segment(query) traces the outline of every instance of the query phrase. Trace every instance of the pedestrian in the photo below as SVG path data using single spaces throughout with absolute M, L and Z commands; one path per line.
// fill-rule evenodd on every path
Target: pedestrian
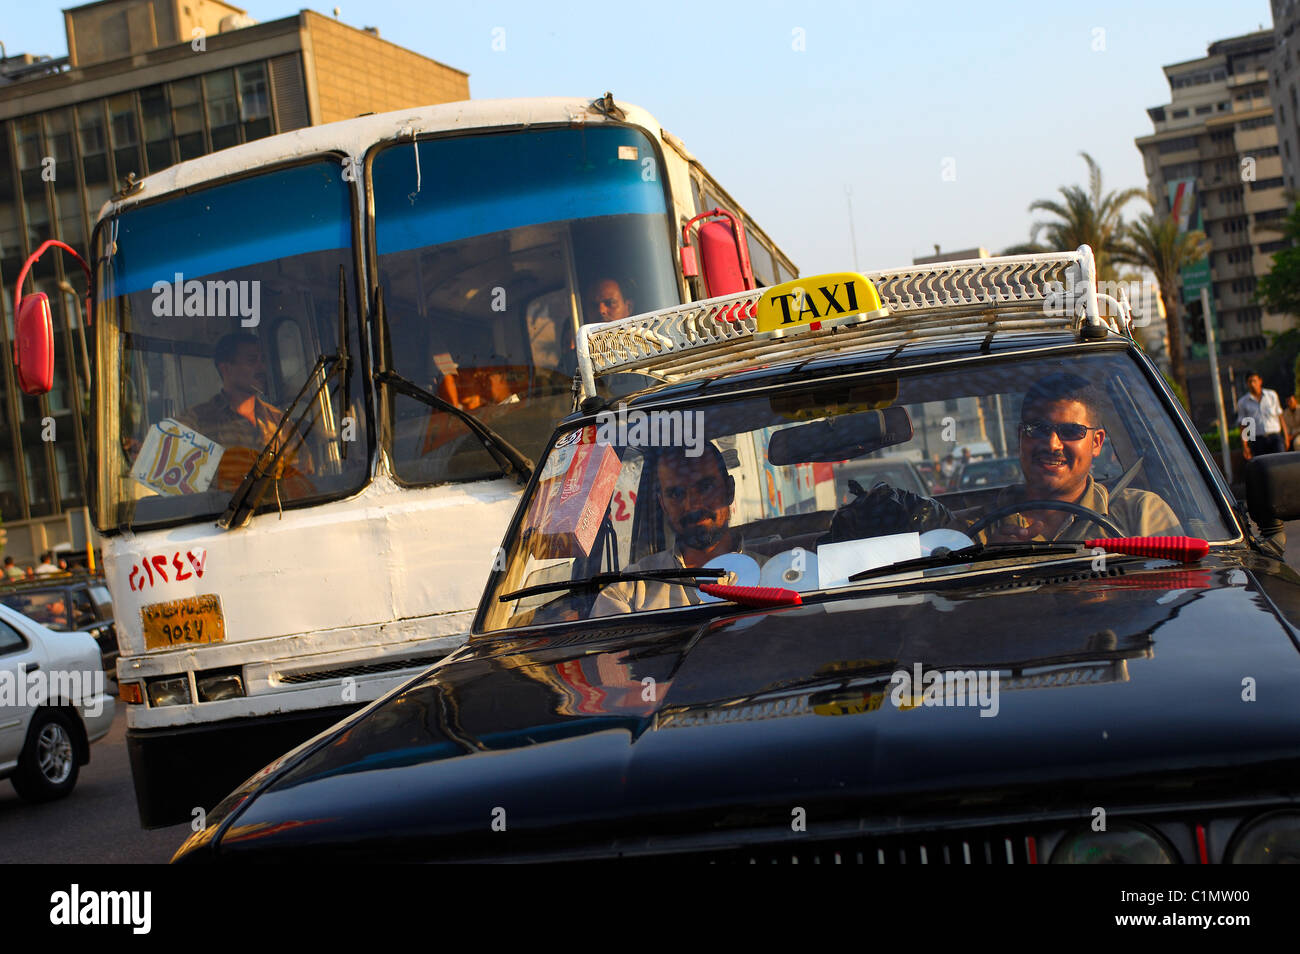
M 3 563 L 3 574 L 5 579 L 10 580 L 20 580 L 25 578 L 25 574 L 22 569 L 17 566 L 12 556 L 5 556 Z
M 1246 383 L 1248 391 L 1237 402 L 1235 413 L 1240 425 L 1244 458 L 1248 461 L 1258 454 L 1275 453 L 1284 451 L 1290 443 L 1278 395 L 1274 390 L 1263 388 L 1261 375 L 1253 371 L 1248 373 Z
M 34 570 L 35 575 L 41 575 L 56 574 L 60 572 L 59 568 L 54 562 L 53 552 L 47 550 L 41 554 L 41 562 Z
M 1283 420 L 1286 431 L 1291 438 L 1287 448 L 1292 451 L 1300 449 L 1300 402 L 1294 394 L 1288 396 L 1283 414 Z

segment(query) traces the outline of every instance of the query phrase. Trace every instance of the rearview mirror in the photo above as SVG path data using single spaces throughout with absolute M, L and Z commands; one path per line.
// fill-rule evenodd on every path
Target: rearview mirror
M 905 408 L 894 406 L 878 411 L 869 411 L 843 415 L 782 429 L 771 436 L 767 456 L 772 464 L 780 466 L 803 463 L 832 462 L 857 458 L 885 447 L 907 442 L 913 437 L 912 424 Z
M 53 321 L 47 295 L 37 292 L 23 296 L 18 307 L 15 325 L 15 357 L 20 388 L 28 395 L 40 395 L 52 390 L 54 363 Z

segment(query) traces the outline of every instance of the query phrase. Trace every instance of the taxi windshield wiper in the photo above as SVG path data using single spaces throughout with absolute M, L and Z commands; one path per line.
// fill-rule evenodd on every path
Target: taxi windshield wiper
M 848 581 L 854 582 L 913 569 L 921 569 L 986 559 L 1058 553 L 1069 554 L 1085 552 L 1083 542 L 1064 542 L 1028 541 L 1019 543 L 978 544 L 953 550 L 939 546 L 929 555 L 864 570 L 849 576 Z
M 281 416 L 275 429 L 260 449 L 254 462 L 236 489 L 217 524 L 224 529 L 238 528 L 246 524 L 261 501 L 267 487 L 266 478 L 273 474 L 277 464 L 288 448 L 289 442 L 281 437 L 296 432 L 300 421 L 295 419 L 295 413 L 312 383 L 320 376 L 320 381 L 301 408 L 309 410 L 336 373 L 343 376 L 345 393 L 351 362 L 348 346 L 348 315 L 344 266 L 339 267 L 339 336 L 337 352 L 331 355 L 320 355 L 303 384 Z M 260 485 L 262 489 L 255 499 L 249 500 Z M 346 442 L 342 442 L 342 456 L 346 457 Z
M 585 579 L 549 582 L 526 587 L 500 596 L 499 601 L 506 602 L 527 596 L 559 591 L 597 589 L 616 582 L 656 581 L 670 583 L 674 582 L 689 586 L 697 579 L 718 580 L 728 572 L 720 568 L 693 568 L 601 573 Z
M 461 420 L 502 468 L 505 475 L 514 477 L 521 485 L 525 485 L 531 477 L 535 465 L 533 461 L 487 425 L 464 410 L 391 370 L 385 370 L 374 374 L 374 380 L 391 387 L 396 391 L 435 409 L 446 411 Z

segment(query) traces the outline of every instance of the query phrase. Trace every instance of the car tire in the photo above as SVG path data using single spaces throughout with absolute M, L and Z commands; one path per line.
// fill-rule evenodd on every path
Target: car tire
M 72 717 L 63 711 L 41 707 L 37 709 L 28 732 L 28 737 L 11 781 L 20 798 L 30 802 L 47 802 L 65 797 L 71 793 L 78 779 L 79 769 L 76 752 L 76 732 Z

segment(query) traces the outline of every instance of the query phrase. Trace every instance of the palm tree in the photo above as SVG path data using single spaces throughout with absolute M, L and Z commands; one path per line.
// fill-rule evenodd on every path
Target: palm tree
M 1062 199 L 1038 199 L 1029 206 L 1029 212 L 1043 212 L 1055 216 L 1056 220 L 1038 221 L 1031 226 L 1029 243 L 1007 248 L 1003 254 L 1026 254 L 1048 251 L 1071 251 L 1084 244 L 1092 246 L 1100 279 L 1114 281 L 1116 276 L 1112 260 L 1123 241 L 1124 226 L 1121 211 L 1128 202 L 1146 195 L 1141 189 L 1131 188 L 1120 191 L 1103 192 L 1101 169 L 1087 152 L 1080 152 L 1088 167 L 1089 177 L 1087 190 L 1078 185 L 1064 186 L 1059 189 Z
M 1177 221 L 1169 216 L 1152 211 L 1141 215 L 1136 221 L 1127 226 L 1122 240 L 1113 253 L 1116 261 L 1148 269 L 1156 279 L 1167 319 L 1171 378 L 1185 391 L 1183 316 L 1177 292 L 1177 281 L 1182 269 L 1201 260 L 1209 253 L 1210 245 L 1204 233 L 1198 230 L 1179 232 Z

